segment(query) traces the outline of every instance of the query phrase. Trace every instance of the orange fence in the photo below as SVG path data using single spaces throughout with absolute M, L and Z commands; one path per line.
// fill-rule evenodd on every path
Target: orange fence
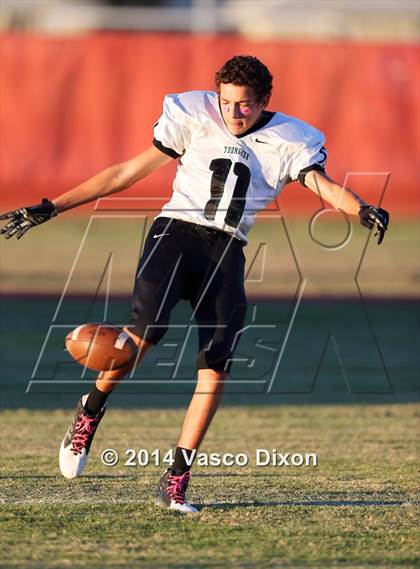
M 394 214 L 413 215 L 417 210 L 419 183 L 419 53 L 416 45 L 300 42 L 258 42 L 231 35 L 217 35 L 100 33 L 76 37 L 3 35 L 1 39 L 1 149 L 0 178 L 3 210 L 37 200 L 43 196 L 53 197 L 110 164 L 127 159 L 151 143 L 152 125 L 161 112 L 162 99 L 166 93 L 192 89 L 213 89 L 214 71 L 227 59 L 237 53 L 254 54 L 266 63 L 274 75 L 274 92 L 269 108 L 299 117 L 326 132 L 329 155 L 328 172 L 339 181 L 344 181 L 347 172 L 371 173 L 352 175 L 351 186 L 369 201 L 377 202 L 382 192 L 387 172 L 391 174 L 383 202 Z M 174 166 L 166 167 L 138 185 L 127 195 L 169 196 Z M 292 184 L 281 196 L 286 210 L 293 214 L 313 210 L 315 196 L 297 184 Z

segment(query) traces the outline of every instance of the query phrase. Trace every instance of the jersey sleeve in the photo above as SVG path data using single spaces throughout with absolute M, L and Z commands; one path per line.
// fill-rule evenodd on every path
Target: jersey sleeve
M 179 95 L 167 95 L 164 100 L 163 109 L 163 113 L 154 126 L 154 135 L 153 144 L 160 150 L 166 154 L 174 158 L 179 158 L 185 151 L 190 141 L 191 124 L 191 118 L 186 108 L 182 103 Z
M 325 172 L 325 168 L 327 156 L 327 152 L 324 146 L 325 140 L 323 133 L 312 128 L 312 132 L 309 136 L 305 136 L 303 143 L 292 156 L 289 167 L 289 179 L 292 181 L 297 180 L 303 185 L 305 185 L 305 176 L 309 171 L 314 170 Z

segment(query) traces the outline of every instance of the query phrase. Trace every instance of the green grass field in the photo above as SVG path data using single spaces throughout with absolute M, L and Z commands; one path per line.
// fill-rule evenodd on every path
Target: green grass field
M 58 322 L 63 323 L 44 352 L 38 372 L 30 379 L 58 303 L 58 297 L 8 297 L 2 302 L 2 442 L 1 567 L 103 567 L 178 568 L 373 567 L 418 566 L 418 543 L 415 521 L 419 503 L 417 469 L 418 431 L 418 336 L 416 304 L 407 300 L 373 300 L 365 305 L 386 368 L 369 356 L 368 343 L 371 331 L 368 325 L 360 326 L 360 305 L 353 300 L 315 301 L 302 305 L 299 342 L 292 343 L 281 374 L 282 382 L 267 394 L 269 374 L 264 367 L 265 359 L 256 359 L 258 370 L 233 367 L 231 385 L 205 441 L 203 452 L 246 452 L 251 460 L 246 467 L 195 467 L 189 497 L 202 508 L 197 518 L 186 518 L 157 508 L 153 503 L 153 491 L 164 466 L 124 466 L 126 448 L 166 451 L 174 446 L 193 385 L 194 347 L 188 352 L 183 384 L 163 379 L 152 358 L 115 392 L 92 448 L 90 461 L 84 476 L 71 482 L 62 478 L 58 470 L 58 448 L 79 394 L 89 389 L 92 375 L 80 380 L 80 370 L 63 351 L 66 323 L 100 318 L 104 299 L 72 298 L 63 303 Z M 255 466 L 255 448 L 277 449 L 280 453 L 317 453 L 318 467 Z M 291 300 L 255 301 L 261 322 L 287 322 Z M 339 360 L 330 345 L 324 354 L 316 338 L 327 334 L 330 326 L 334 329 L 338 347 L 351 346 L 350 359 L 340 350 L 352 391 L 344 380 Z M 128 313 L 129 299 L 113 298 L 108 312 L 113 321 L 122 321 Z M 100 452 L 113 447 L 122 457 L 118 465 L 110 469 L 100 462 Z M 240 384 L 245 375 L 266 379 L 262 384 Z M 173 318 L 186 318 L 184 305 Z
M 396 222 L 380 249 L 371 239 L 365 251 L 366 233 L 357 225 L 348 247 L 332 251 L 308 240 L 308 223 L 293 219 L 285 225 L 276 220 L 257 224 L 247 251 L 250 304 L 248 323 L 262 325 L 255 335 L 244 334 L 237 352 L 245 361 L 235 363 L 222 405 L 205 440 L 203 452 L 246 452 L 251 460 L 246 467 L 195 467 L 189 496 L 201 509 L 199 516 L 188 518 L 156 508 L 152 495 L 163 466 L 124 466 L 126 448 L 166 451 L 175 445 L 185 409 L 194 386 L 195 343 L 188 344 L 178 377 L 170 379 L 171 350 L 162 346 L 149 353 L 133 378 L 122 383 L 110 399 L 109 409 L 96 437 L 84 477 L 69 482 L 58 472 L 58 447 L 80 393 L 88 391 L 94 373 L 81 377 L 81 369 L 63 350 L 65 334 L 77 324 L 89 321 L 127 322 L 129 299 L 142 230 L 138 220 L 101 218 L 93 222 L 80 249 L 88 220 L 64 217 L 21 241 L 2 243 L 2 289 L 6 293 L 1 302 L 1 486 L 0 567 L 44 568 L 85 567 L 135 567 L 155 569 L 317 567 L 419 567 L 416 519 L 419 504 L 418 489 L 419 334 L 416 295 L 418 280 L 416 222 Z M 277 449 L 280 453 L 317 453 L 318 466 L 255 466 L 255 448 Z M 318 228 L 317 239 L 331 243 L 342 240 L 342 224 L 333 221 Z M 100 452 L 114 447 L 122 460 L 111 469 L 100 462 Z M 296 301 L 295 293 L 305 280 L 306 286 L 293 325 L 288 333 Z M 173 323 L 185 322 L 189 309 L 182 303 L 174 313 Z M 285 347 L 277 372 L 273 372 L 281 346 Z M 67 282 L 68 289 L 58 310 L 59 298 Z M 166 340 L 181 341 L 171 331 Z M 355 285 L 355 273 L 362 296 Z M 109 298 L 102 296 L 108 286 Z
M 284 467 L 196 467 L 191 483 L 190 499 L 201 506 L 200 514 L 192 518 L 161 510 L 153 504 L 153 491 L 162 468 L 118 465 L 110 469 L 101 464 L 99 456 L 103 449 L 113 447 L 123 456 L 125 448 L 166 449 L 175 442 L 183 412 L 179 409 L 132 410 L 111 408 L 104 420 L 93 445 L 86 475 L 77 480 L 68 481 L 59 476 L 57 464 L 58 444 L 70 414 L 59 409 L 50 413 L 23 410 L 3 412 L 1 479 L 3 488 L 2 521 L 2 567 L 139 567 L 144 568 L 259 567 L 415 567 L 418 562 L 418 537 L 415 526 L 418 497 L 416 493 L 416 431 L 418 415 L 415 405 L 396 405 L 223 407 L 219 412 L 203 447 L 208 452 L 247 452 L 252 463 L 256 448 L 276 448 L 279 452 L 318 453 L 318 467 Z

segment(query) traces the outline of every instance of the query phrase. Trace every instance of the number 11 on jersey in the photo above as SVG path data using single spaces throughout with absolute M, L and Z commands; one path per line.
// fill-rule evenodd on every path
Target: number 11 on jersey
M 246 196 L 251 177 L 251 173 L 248 167 L 241 162 L 235 162 L 233 173 L 237 178 L 233 193 L 232 198 L 226 213 L 225 220 L 226 224 L 235 228 L 238 226 L 244 211 L 246 200 Z M 206 205 L 204 211 L 204 216 L 209 220 L 214 220 L 222 197 L 227 179 L 232 166 L 232 160 L 225 158 L 219 158 L 211 161 L 208 169 L 213 172 L 210 185 L 210 190 L 211 196 Z

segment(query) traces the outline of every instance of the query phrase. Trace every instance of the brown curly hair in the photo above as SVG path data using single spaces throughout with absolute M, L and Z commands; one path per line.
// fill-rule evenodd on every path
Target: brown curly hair
M 259 60 L 255 56 L 237 55 L 227 61 L 215 74 L 215 80 L 218 93 L 220 91 L 220 83 L 231 83 L 235 85 L 245 85 L 252 88 L 258 102 L 262 102 L 266 96 L 270 97 L 272 90 L 272 81 L 273 77 L 267 67 Z

